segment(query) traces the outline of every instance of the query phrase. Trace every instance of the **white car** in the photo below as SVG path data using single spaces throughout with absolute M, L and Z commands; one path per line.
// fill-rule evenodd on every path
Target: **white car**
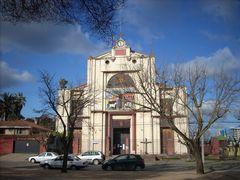
M 83 168 L 87 166 L 88 166 L 88 162 L 84 160 L 79 159 L 77 156 L 73 155 L 68 155 L 67 166 L 67 168 L 74 169 L 78 169 Z M 59 156 L 54 159 L 41 161 L 40 164 L 40 166 L 46 169 L 57 168 L 62 168 L 63 162 L 63 155 L 61 155 Z
M 83 153 L 82 153 L 78 155 L 77 155 L 80 159 L 85 160 L 86 160 L 90 163 L 95 165 L 99 165 L 97 164 L 102 163 L 105 159 L 105 155 L 100 151 L 88 151 Z
M 32 156 L 28 158 L 28 161 L 34 163 L 39 162 L 50 159 L 55 159 L 58 155 L 57 153 L 53 152 L 42 152 L 44 153 L 40 153 L 40 154 L 36 156 Z

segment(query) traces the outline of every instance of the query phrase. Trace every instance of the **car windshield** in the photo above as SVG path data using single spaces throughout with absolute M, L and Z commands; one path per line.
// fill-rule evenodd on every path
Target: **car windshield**
M 63 160 L 63 156 L 61 155 L 57 157 L 56 156 L 55 160 Z
M 44 153 L 41 153 L 37 156 L 45 156 L 45 151 Z
M 68 160 L 75 160 L 79 161 L 81 159 L 79 158 L 78 157 L 74 155 L 70 155 L 69 157 L 68 155 Z M 56 156 L 55 160 L 63 160 L 63 157 L 65 156 L 61 155 L 57 157 Z
M 120 160 L 127 159 L 127 155 L 122 155 L 115 157 L 114 160 Z
M 76 160 L 80 160 L 80 158 L 76 156 L 74 156 L 75 161 Z
M 80 155 L 84 156 L 88 156 L 89 154 L 89 152 L 85 152 Z

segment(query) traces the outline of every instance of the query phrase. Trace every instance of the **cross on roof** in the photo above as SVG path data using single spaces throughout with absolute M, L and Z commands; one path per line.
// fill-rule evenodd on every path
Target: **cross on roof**
M 121 38 L 123 37 L 123 33 L 121 31 L 119 34 L 120 39 Z

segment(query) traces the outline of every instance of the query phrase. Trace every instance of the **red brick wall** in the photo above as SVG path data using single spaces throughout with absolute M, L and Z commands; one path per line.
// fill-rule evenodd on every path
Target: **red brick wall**
M 14 146 L 14 140 L 35 140 L 34 138 L 27 136 L 29 137 L 25 136 L 8 136 L 2 135 L 4 136 L 0 136 L 0 154 L 6 154 L 13 153 L 14 149 L 13 144 Z M 40 148 L 39 151 L 41 152 L 46 151 L 43 145 L 40 144 Z
M 15 138 L 11 136 L 12 137 L 0 137 L 0 154 L 6 154 L 13 153 L 13 147 L 14 139 L 17 139 Z M 74 137 L 73 142 L 73 152 L 74 154 L 78 154 L 80 151 L 79 152 L 80 143 L 80 139 L 78 137 Z M 41 143 L 40 146 L 40 153 L 46 151 L 43 145 Z M 30 138 L 22 138 L 25 139 L 32 139 Z
M 11 138 L 0 138 L 0 154 L 8 154 L 13 152 L 13 139 Z
M 220 148 L 219 140 L 218 140 L 214 138 L 212 138 L 211 143 L 211 154 L 214 155 L 219 155 L 219 146 Z

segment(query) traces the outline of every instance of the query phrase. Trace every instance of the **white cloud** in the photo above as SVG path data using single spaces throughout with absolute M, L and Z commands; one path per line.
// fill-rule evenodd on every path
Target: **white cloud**
M 205 65 L 209 74 L 213 74 L 219 71 L 221 67 L 224 71 L 228 71 L 228 72 L 236 70 L 240 70 L 240 59 L 234 56 L 231 51 L 228 47 L 224 47 L 226 48 L 220 49 L 218 50 L 211 55 L 207 57 L 203 56 L 198 56 L 191 60 L 183 64 L 181 64 L 183 67 L 188 69 L 192 67 L 197 64 L 201 65 Z
M 31 74 L 27 71 L 20 72 L 17 70 L 10 67 L 9 66 L 6 62 L 2 61 L 0 61 L 0 87 L 3 88 L 9 87 L 12 86 L 23 83 L 32 81 L 33 78 Z
M 86 55 L 94 54 L 102 51 L 105 45 L 102 43 L 92 43 L 87 33 L 83 33 L 80 26 L 66 25 L 59 25 L 47 23 L 16 24 L 16 25 L 11 24 L 7 23 L 1 23 L 1 42 L 0 46 L 2 52 L 11 50 L 15 49 L 26 50 L 35 52 L 40 53 L 54 53 L 56 52 Z

